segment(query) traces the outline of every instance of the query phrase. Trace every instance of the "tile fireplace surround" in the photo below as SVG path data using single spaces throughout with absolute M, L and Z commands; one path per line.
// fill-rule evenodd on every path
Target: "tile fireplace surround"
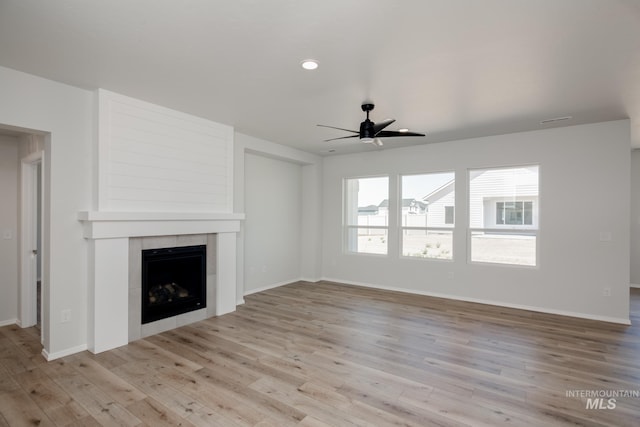
M 209 317 L 236 311 L 236 240 L 244 214 L 220 213 L 190 213 L 96 212 L 79 212 L 79 219 L 84 225 L 84 236 L 89 242 L 89 268 L 88 347 L 91 352 L 97 353 L 118 347 L 138 338 Z M 131 318 L 139 315 L 139 307 L 135 292 L 135 284 L 130 283 L 131 269 L 141 268 L 130 264 L 130 259 L 135 258 L 135 254 L 130 254 L 130 249 L 141 247 L 144 242 L 162 248 L 165 238 L 179 246 L 200 239 L 207 240 L 208 252 L 216 253 L 214 278 L 208 272 L 207 289 L 207 308 L 154 323 L 140 327 L 140 319 Z M 209 282 L 214 282 L 212 287 Z

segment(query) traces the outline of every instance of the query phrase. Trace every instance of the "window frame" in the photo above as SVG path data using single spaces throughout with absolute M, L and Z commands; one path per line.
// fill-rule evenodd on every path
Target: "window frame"
M 350 255 L 370 256 L 379 257 L 389 257 L 389 236 L 390 228 L 389 215 L 387 215 L 385 226 L 370 225 L 364 226 L 349 223 L 349 192 L 348 183 L 349 181 L 365 179 L 386 178 L 387 180 L 386 197 L 390 205 L 391 203 L 390 196 L 391 174 L 382 174 L 378 175 L 372 175 L 348 177 L 344 177 L 342 181 L 342 188 L 343 192 L 342 203 L 342 228 L 343 232 L 342 239 L 342 250 L 343 254 Z M 384 230 L 386 253 L 381 253 L 355 251 L 350 248 L 351 237 L 351 233 L 356 232 L 356 241 L 359 229 L 377 229 Z M 357 212 L 358 206 L 356 206 L 356 218 L 358 217 Z
M 398 256 L 402 259 L 453 262 L 455 250 L 454 245 L 454 232 L 456 227 L 455 220 L 455 200 L 456 170 L 424 172 L 398 174 L 398 203 L 397 210 L 398 216 L 397 227 L 399 236 L 398 243 Z M 402 214 L 404 196 L 403 191 L 403 178 L 409 176 L 432 175 L 443 175 L 451 173 L 453 182 L 454 205 L 445 205 L 445 212 L 443 222 L 444 226 L 405 226 L 403 223 L 403 212 Z M 451 250 L 449 258 L 407 255 L 404 252 L 404 243 L 405 231 L 424 231 L 426 235 L 430 232 L 445 232 L 451 235 Z M 454 207 L 454 220 L 452 224 L 447 224 L 444 222 L 446 218 L 446 207 Z M 427 213 L 429 208 L 427 204 Z
M 467 216 L 466 220 L 467 232 L 466 244 L 467 248 L 467 263 L 477 265 L 495 266 L 499 267 L 510 268 L 540 269 L 540 241 L 541 229 L 540 225 L 541 209 L 541 198 L 540 194 L 541 172 L 542 168 L 540 163 L 528 163 L 503 166 L 475 167 L 467 169 L 466 189 L 467 201 Z M 472 196 L 471 185 L 471 176 L 473 171 L 503 170 L 528 168 L 531 167 L 537 167 L 537 196 L 520 196 L 514 201 L 528 202 L 532 202 L 532 225 L 521 224 L 519 227 L 511 224 L 495 224 L 491 227 L 473 227 L 471 223 L 472 219 L 472 215 L 471 200 Z M 500 235 L 511 235 L 516 236 L 531 235 L 535 237 L 535 263 L 532 265 L 501 262 L 481 261 L 473 260 L 473 237 L 474 233 L 492 233 Z M 507 201 L 505 196 L 504 200 L 493 200 L 493 209 L 497 208 L 496 203 Z M 493 222 L 497 222 L 497 217 Z

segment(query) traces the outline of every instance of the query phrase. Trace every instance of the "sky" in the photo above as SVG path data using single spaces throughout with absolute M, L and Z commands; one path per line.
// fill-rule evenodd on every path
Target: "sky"
M 438 173 L 422 175 L 407 175 L 402 177 L 402 198 L 414 198 L 420 201 L 424 197 L 454 178 L 453 172 L 449 173 Z M 371 205 L 379 205 L 383 200 L 388 198 L 388 190 L 389 182 L 387 177 L 378 177 L 374 178 L 361 178 L 359 181 L 358 206 L 363 207 Z

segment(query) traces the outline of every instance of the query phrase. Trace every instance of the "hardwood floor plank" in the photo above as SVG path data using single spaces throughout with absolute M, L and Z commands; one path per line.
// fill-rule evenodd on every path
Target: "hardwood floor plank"
M 228 425 L 237 425 L 241 426 L 250 425 L 254 425 L 265 419 L 271 418 L 267 415 L 267 411 L 260 411 L 253 402 L 246 402 L 236 391 L 228 389 L 210 377 L 203 373 L 202 380 L 185 387 L 183 391 L 192 397 L 209 401 L 215 401 L 215 405 L 212 409 L 218 419 L 222 420 L 226 420 Z M 288 419 L 286 423 L 292 423 Z
M 41 427 L 55 426 L 54 422 L 50 419 L 45 414 L 31 398 L 29 395 L 22 390 L 18 390 L 13 392 L 0 394 L 0 414 L 9 426 L 43 426 Z
M 126 409 L 140 419 L 143 420 L 146 425 L 153 426 L 170 426 L 191 427 L 195 425 L 186 419 L 182 418 L 153 398 L 148 397 L 146 398 L 135 402 L 129 405 Z
M 68 361 L 81 376 L 96 385 L 114 401 L 119 403 L 123 406 L 127 406 L 137 401 L 145 399 L 146 395 L 131 384 L 119 377 L 110 370 L 88 357 L 87 353 L 83 353 L 67 358 Z
M 72 423 L 65 426 L 66 427 L 101 427 L 102 425 L 96 419 L 89 415 Z
M 297 425 L 300 427 L 334 427 L 329 424 L 323 422 L 311 416 L 307 416 Z
M 514 421 L 513 417 L 505 413 L 493 411 L 469 401 L 462 406 L 451 394 L 436 390 L 425 399 L 421 399 L 420 396 L 408 395 L 402 395 L 399 399 L 399 403 L 406 406 L 420 408 L 425 411 L 438 414 L 456 423 L 474 426 L 475 427 L 489 427 L 497 425 L 502 425 Z M 517 425 L 527 425 L 518 419 Z
M 143 340 L 139 340 L 126 346 L 120 348 L 120 354 L 134 361 L 149 361 L 162 366 L 173 366 L 177 369 L 189 373 L 202 368 L 202 366 L 187 359 L 179 354 L 168 351 L 155 345 L 149 341 Z
M 127 360 L 120 356 L 114 351 L 109 351 L 97 354 L 89 353 L 90 352 L 85 353 L 86 356 L 94 360 L 101 365 L 106 368 L 110 370 L 127 363 Z
M 77 420 L 87 416 L 88 412 L 84 409 L 47 375 L 40 368 L 38 368 L 16 375 L 16 380 L 29 396 L 44 412 L 56 425 L 65 425 L 73 423 Z
M 50 364 L 43 365 L 43 370 L 46 369 L 49 376 L 70 396 L 77 402 L 94 418 L 103 425 L 136 426 L 142 422 L 127 411 L 124 407 L 98 386 L 85 377 L 73 367 L 76 356 L 70 356 Z
M 7 327 L 0 328 L 0 355 L 0 365 L 10 374 L 15 374 L 35 368 L 36 366 L 33 360 L 18 347 L 10 338 L 5 335 L 11 330 L 6 328 L 16 328 L 16 325 Z
M 206 414 L 207 411 L 203 404 L 192 398 L 181 391 L 182 383 L 175 383 L 170 380 L 167 382 L 156 369 L 143 362 L 135 362 L 120 366 L 114 370 L 117 374 L 157 401 L 169 408 L 181 418 L 185 418 L 189 417 L 195 413 Z
M 18 390 L 20 387 L 18 383 L 16 382 L 14 378 L 4 366 L 0 362 L 0 394 Z
M 286 383 L 281 382 L 274 378 L 263 378 L 250 385 L 251 389 L 270 397 L 286 405 L 297 409 L 305 414 L 299 421 L 302 421 L 306 415 L 311 415 L 315 418 L 331 425 L 358 426 L 363 426 L 370 427 L 370 423 L 353 416 L 346 416 L 345 410 L 332 407 L 305 394 L 300 392 L 298 388 Z
M 34 328 L 21 328 L 16 325 L 12 325 L 4 329 L 0 332 L 5 334 L 27 358 L 31 359 L 35 363 L 45 363 L 45 359 L 41 356 L 42 348 L 40 341 L 40 333 L 38 329 Z
M 28 425 L 103 426 L 171 425 L 236 427 L 305 426 L 309 427 L 354 426 L 637 426 L 640 415 L 640 397 L 619 397 L 614 409 L 587 409 L 587 398 L 569 396 L 571 390 L 601 391 L 618 390 L 640 391 L 640 289 L 631 290 L 631 326 L 621 325 L 324 282 L 312 284 L 301 282 L 247 296 L 236 312 L 162 333 L 98 355 L 85 352 L 46 363 L 40 354 L 39 332 L 33 328 L 21 329 L 15 326 L 0 327 L 0 427 Z
M 229 380 L 229 376 L 221 376 L 204 369 L 197 374 L 201 374 L 207 384 L 221 389 L 223 393 L 234 399 L 234 401 L 239 402 L 238 406 L 246 408 L 250 407 L 255 408 L 262 413 L 264 418 L 278 421 L 285 425 L 295 424 L 304 418 L 306 414 L 298 409 L 271 397 L 257 392 L 249 386 L 239 386 L 234 380 Z

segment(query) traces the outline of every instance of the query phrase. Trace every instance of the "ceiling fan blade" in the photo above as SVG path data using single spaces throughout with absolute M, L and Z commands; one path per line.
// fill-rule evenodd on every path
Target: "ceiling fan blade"
M 337 140 L 349 138 L 355 138 L 359 136 L 360 135 L 352 135 L 348 136 L 340 137 L 324 140 L 326 142 Z
M 360 133 L 357 131 L 351 130 L 337 127 L 325 125 L 317 124 L 318 127 L 322 127 L 334 129 L 341 130 L 354 133 Z
M 375 123 L 373 126 L 373 131 L 375 136 L 379 136 L 377 135 L 385 128 L 394 122 L 395 122 L 395 119 L 388 119 L 381 122 Z
M 412 132 L 389 131 L 388 131 L 382 131 L 375 135 L 378 137 L 399 137 L 416 136 L 420 136 L 422 137 L 426 135 L 424 134 Z

